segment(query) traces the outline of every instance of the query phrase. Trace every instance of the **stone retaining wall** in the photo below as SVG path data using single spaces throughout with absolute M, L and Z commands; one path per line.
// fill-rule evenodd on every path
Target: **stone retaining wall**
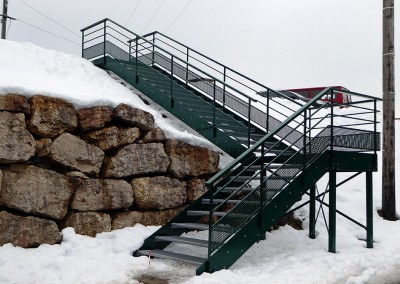
M 107 106 L 100 106 L 76 110 L 72 104 L 63 100 L 39 95 L 27 99 L 19 94 L 0 95 L 0 245 L 11 243 L 23 247 L 35 247 L 43 243 L 52 244 L 62 241 L 60 231 L 66 227 L 73 227 L 77 233 L 94 236 L 98 233 L 135 225 L 139 223 L 146 225 L 162 225 L 182 210 L 188 202 L 192 202 L 205 192 L 204 181 L 218 171 L 219 157 L 218 153 L 205 148 L 190 145 L 184 142 L 166 138 L 162 130 L 154 127 L 154 117 L 149 113 L 122 103 L 113 109 Z

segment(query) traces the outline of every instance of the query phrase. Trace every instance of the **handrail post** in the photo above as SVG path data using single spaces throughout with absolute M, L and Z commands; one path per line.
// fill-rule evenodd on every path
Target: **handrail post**
M 214 79 L 213 88 L 213 137 L 216 137 L 216 106 L 216 82 Z
M 261 230 L 263 227 L 263 222 L 262 211 L 264 200 L 265 192 L 265 175 L 263 163 L 260 164 L 261 169 L 260 174 L 260 179 L 261 183 L 260 184 L 260 194 L 259 207 L 260 205 L 259 212 L 260 216 L 259 217 L 259 226 Z M 265 153 L 265 144 L 262 144 L 261 149 L 261 156 L 263 160 Z
M 136 45 L 135 54 L 135 68 L 136 74 L 135 79 L 136 83 L 139 83 L 138 67 L 138 40 L 139 40 L 137 36 L 136 37 L 136 42 L 135 47 Z
M 377 102 L 375 98 L 374 100 L 374 153 L 375 157 L 377 153 Z
M 131 58 L 132 48 L 132 41 L 129 40 L 128 42 L 129 44 L 129 51 L 128 58 L 128 62 L 131 62 Z
M 152 65 L 154 65 L 155 59 L 155 35 L 153 32 L 153 38 L 152 53 Z
M 212 235 L 212 223 L 213 205 L 214 193 L 215 189 L 215 185 L 212 185 L 210 191 L 210 205 L 208 223 L 209 227 L 208 240 L 208 256 L 207 260 L 208 262 L 206 265 L 209 267 L 206 267 L 206 271 L 209 272 L 210 263 L 209 262 L 211 258 L 212 248 L 212 240 L 213 242 Z
M 307 149 L 306 145 L 307 141 L 307 110 L 304 110 L 304 119 L 303 132 L 304 130 L 303 137 L 303 172 L 303 176 L 302 181 L 304 187 L 305 184 L 305 176 L 307 157 Z
M 251 128 L 251 116 L 250 118 L 251 114 L 251 100 L 249 97 L 248 102 L 248 148 L 250 148 Z
M 226 68 L 224 65 L 223 80 L 224 83 L 223 88 L 223 108 L 225 108 L 226 91 L 226 85 L 225 87 L 226 79 Z
M 188 84 L 188 80 L 189 64 L 189 48 L 187 48 L 186 55 L 186 77 L 185 75 L 186 79 L 186 87 Z
M 266 133 L 270 132 L 269 131 L 269 111 L 270 95 L 270 91 L 271 90 L 267 89 L 267 97 L 266 112 Z
M 104 37 L 103 42 L 104 40 L 103 47 L 103 64 L 106 65 L 106 31 L 107 23 L 108 22 L 104 21 Z
M 331 112 L 330 125 L 330 144 L 331 156 L 333 155 L 332 150 L 333 152 L 333 125 L 334 121 L 333 108 L 333 90 L 330 90 L 330 98 Z M 332 161 L 332 157 L 331 159 L 331 165 L 329 166 L 333 167 Z
M 173 66 L 174 62 L 174 56 L 171 56 L 171 64 L 170 69 L 171 67 L 170 74 L 170 96 L 171 104 L 171 108 L 174 108 L 174 104 L 173 89 L 173 72 L 174 64 Z
M 84 57 L 84 34 L 85 30 L 80 31 L 82 32 L 82 46 L 81 55 L 83 59 Z

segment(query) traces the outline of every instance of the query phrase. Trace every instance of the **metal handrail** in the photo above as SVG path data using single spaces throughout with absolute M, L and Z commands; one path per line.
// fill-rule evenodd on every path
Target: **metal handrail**
M 209 223 L 209 236 L 208 257 L 222 246 L 224 242 L 237 232 L 252 218 L 257 215 L 261 216 L 261 210 L 266 207 L 269 201 L 289 184 L 291 179 L 304 178 L 305 170 L 319 157 L 327 150 L 334 150 L 334 147 L 343 147 L 351 149 L 366 151 L 373 151 L 375 155 L 379 146 L 377 137 L 376 126 L 377 122 L 376 117 L 377 108 L 376 103 L 382 99 L 360 94 L 362 98 L 373 98 L 373 104 L 374 120 L 368 125 L 373 125 L 374 131 L 350 128 L 352 124 L 334 125 L 334 118 L 339 116 L 334 114 L 333 94 L 336 89 L 330 88 L 320 93 L 302 108 L 290 117 L 280 126 L 264 137 L 221 171 L 205 183 L 210 190 Z M 264 175 L 265 170 L 287 151 L 292 151 L 295 141 L 284 149 L 274 158 L 266 163 L 258 164 L 273 147 L 269 149 L 265 148 L 265 143 L 303 112 L 307 112 L 312 107 L 314 102 L 327 94 L 331 94 L 330 100 L 317 108 L 308 116 L 304 115 L 304 121 L 297 124 L 295 128 L 304 127 L 303 137 L 298 137 L 299 141 L 305 137 L 311 137 L 311 133 L 325 120 L 330 123 L 308 141 L 304 140 L 302 147 L 294 153 L 275 171 L 270 176 Z M 257 177 L 261 183 L 254 188 L 225 215 L 214 222 L 211 217 L 217 211 L 222 209 L 229 199 Z M 257 174 L 255 174 L 233 192 L 222 202 L 215 206 L 213 200 L 216 195 L 230 185 L 235 183 L 237 177 L 241 176 L 251 167 L 258 165 Z M 338 128 L 339 134 L 343 131 L 352 133 L 356 135 L 369 135 L 366 141 L 370 141 L 373 134 L 373 141 L 364 146 L 363 142 L 349 147 L 345 141 L 344 145 L 340 139 L 334 141 L 334 133 Z M 272 184 L 275 180 L 271 176 L 280 178 L 280 173 L 289 173 L 288 180 L 282 179 L 272 189 L 267 187 L 267 181 Z M 310 121 L 314 119 L 318 112 L 329 107 L 328 113 L 319 117 L 319 121 L 312 126 L 307 127 Z M 255 150 L 261 148 L 261 156 L 253 157 Z M 286 163 L 292 165 L 292 171 L 286 172 L 285 167 Z M 259 199 L 259 204 L 255 206 L 253 201 Z M 232 218 L 237 218 L 233 226 L 231 222 Z M 276 144 L 284 140 L 284 136 Z M 221 231 L 226 232 L 221 237 Z
M 297 102 L 291 98 L 286 95 L 272 89 L 252 79 L 233 69 L 213 59 L 194 49 L 189 47 L 186 45 L 160 32 L 156 31 L 149 33 L 142 36 L 145 37 L 154 35 L 158 34 L 186 48 L 186 49 L 196 53 L 197 54 L 219 65 L 227 70 L 228 70 L 253 83 L 258 85 L 262 88 L 266 90 L 271 91 L 277 94 L 282 97 L 287 99 L 299 105 L 302 105 Z M 251 87 L 249 87 L 240 82 L 238 82 L 249 88 Z M 220 71 L 214 70 L 221 74 L 222 74 Z M 197 60 L 199 60 L 193 57 L 192 57 L 193 59 Z

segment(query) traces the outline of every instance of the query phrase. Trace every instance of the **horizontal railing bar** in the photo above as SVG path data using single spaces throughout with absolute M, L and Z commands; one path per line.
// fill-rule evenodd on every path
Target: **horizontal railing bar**
M 105 27 L 102 27 L 89 33 L 84 35 L 86 37 L 96 32 L 98 32 L 105 29 L 103 28 Z
M 104 18 L 104 19 L 98 21 L 93 24 L 90 25 L 80 30 L 82 32 L 83 32 L 101 23 L 103 23 L 108 20 L 109 20 L 108 18 Z

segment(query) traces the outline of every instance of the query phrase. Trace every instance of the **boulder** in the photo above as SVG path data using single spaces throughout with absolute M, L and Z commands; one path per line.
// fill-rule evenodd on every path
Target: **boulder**
M 2 171 L 3 176 L 0 191 L 0 204 L 10 208 L 18 210 L 22 212 L 51 219 L 60 220 L 66 215 L 70 198 L 77 186 L 73 180 L 69 179 L 63 175 L 55 172 L 28 165 L 13 165 Z
M 104 176 L 108 178 L 117 178 L 156 173 L 165 173 L 169 165 L 170 161 L 164 150 L 163 144 L 159 143 L 151 143 L 147 144 L 130 144 L 120 149 L 114 157 L 107 157 L 104 163 L 103 170 Z
M 166 209 L 175 208 L 183 205 L 186 201 L 187 196 L 185 187 L 179 180 L 166 177 L 162 176 L 157 176 L 155 177 L 146 177 L 133 179 L 131 183 L 133 191 L 135 202 L 138 208 L 145 209 Z
M 201 196 L 207 191 L 207 189 L 205 185 L 205 181 L 204 179 L 196 178 L 191 178 L 186 182 L 187 196 L 187 201 L 189 202 L 193 202 L 199 198 Z
M 57 137 L 54 141 L 51 147 L 51 160 L 67 168 L 67 169 L 76 170 L 88 175 L 96 176 L 99 174 L 104 156 L 104 152 L 99 148 L 93 145 L 88 144 L 83 140 L 79 138 L 68 133 L 64 133 Z
M 20 113 L 13 113 L 4 111 L 0 111 L 0 163 L 8 163 L 21 162 L 28 161 L 31 157 L 35 155 L 36 149 L 36 143 L 33 137 L 26 128 L 25 119 L 24 114 Z
M 143 143 L 160 142 L 164 142 L 166 139 L 166 137 L 163 130 L 160 128 L 155 128 L 146 133 L 142 140 Z
M 4 95 L 0 95 L 0 111 L 4 111 L 17 112 L 23 113 L 27 115 L 30 115 L 30 106 L 27 100 L 24 96 L 15 94 L 8 94 Z
M 189 144 L 178 140 L 168 139 L 165 144 L 165 150 L 171 160 L 170 167 L 169 165 L 168 171 L 173 177 L 178 178 L 184 178 L 188 176 L 199 176 L 207 174 L 211 174 L 218 171 L 219 159 L 219 154 L 216 152 L 206 148 L 195 146 Z
M 114 126 L 106 128 L 88 133 L 82 138 L 89 143 L 95 145 L 104 151 L 106 151 L 120 147 L 129 144 L 133 143 L 140 135 L 140 131 L 137 127 L 131 128 L 127 128 L 119 129 Z
M 143 132 L 147 132 L 154 128 L 154 119 L 153 115 L 147 112 L 140 109 L 135 108 L 126 104 L 120 104 L 115 108 L 113 113 L 115 118 L 116 118 L 127 125 L 137 127 Z
M 83 235 L 87 235 L 93 237 L 95 237 L 97 233 L 107 232 L 111 231 L 111 218 L 109 214 L 97 212 L 69 212 L 65 218 L 60 223 L 61 228 L 63 229 L 67 227 L 71 227 L 74 228 L 76 233 Z
M 61 242 L 62 237 L 56 223 L 53 221 L 30 216 L 28 217 L 24 217 L 12 214 L 5 211 L 0 211 L 0 246 L 1 246 L 7 243 L 11 243 L 15 246 L 19 246 L 25 248 L 37 247 L 42 244 L 55 244 Z
M 52 138 L 66 131 L 72 131 L 78 126 L 78 120 L 76 115 L 74 106 L 72 104 L 61 99 L 38 95 L 33 97 L 29 100 L 31 108 L 31 116 L 27 123 L 27 127 L 30 132 L 41 137 Z
M 36 155 L 39 157 L 41 157 L 49 155 L 51 150 L 52 140 L 49 138 L 42 138 L 37 140 L 36 141 Z
M 108 210 L 129 208 L 133 202 L 133 194 L 131 185 L 127 182 L 123 180 L 115 180 L 107 179 L 103 180 L 99 179 L 90 179 L 92 178 L 83 180 L 80 186 L 76 190 L 74 196 L 70 205 L 71 209 L 81 211 L 89 211 Z
M 136 224 L 139 223 L 146 226 L 156 226 L 163 225 L 173 218 L 185 208 L 185 206 L 177 208 L 164 210 L 152 211 L 147 211 L 143 212 L 139 211 L 121 212 L 112 215 L 112 230 L 120 229 L 126 227 L 132 227 Z
M 95 107 L 79 109 L 77 112 L 79 120 L 79 124 L 82 131 L 86 132 L 103 128 L 107 124 L 111 121 L 113 116 L 112 111 L 108 106 L 95 106 Z
M 104 151 L 119 147 L 119 129 L 114 126 L 106 128 L 87 133 L 83 138 L 85 141 L 98 147 Z
M 135 127 L 130 127 L 132 128 L 121 128 L 119 134 L 119 146 L 123 146 L 135 142 L 138 137 L 139 139 L 140 133 L 140 132 L 139 128 Z

